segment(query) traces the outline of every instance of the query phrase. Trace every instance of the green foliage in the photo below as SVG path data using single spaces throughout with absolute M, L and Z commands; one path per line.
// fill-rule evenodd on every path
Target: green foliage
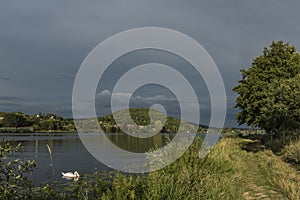
M 0 128 L 0 133 L 29 133 L 33 132 L 33 129 L 30 127 L 21 127 L 17 128 L 13 127 L 4 127 Z
M 300 140 L 292 142 L 291 142 L 287 145 L 284 147 L 283 152 L 283 156 L 286 160 L 294 163 L 300 166 Z
M 241 70 L 242 78 L 237 86 L 232 89 L 239 95 L 236 100 L 236 107 L 240 110 L 236 116 L 237 120 L 240 124 L 244 124 L 265 129 L 268 133 L 278 137 L 282 134 L 284 129 L 287 133 L 300 128 L 300 106 L 299 102 L 300 98 L 299 94 L 300 82 L 299 76 L 300 68 L 300 54 L 296 52 L 295 47 L 281 41 L 271 43 L 270 48 L 265 48 L 262 55 L 256 58 L 248 70 Z
M 265 127 L 270 131 L 279 132 L 283 134 L 284 136 L 290 132 L 297 130 L 300 126 L 300 74 L 297 74 L 295 77 L 287 79 L 279 80 L 274 80 L 274 83 L 270 87 L 270 91 L 272 91 L 272 95 L 268 98 L 268 102 L 262 110 L 261 108 L 262 112 L 261 119 L 265 121 Z
M 4 127 L 27 127 L 32 125 L 32 122 L 29 116 L 22 113 L 16 112 L 12 112 L 14 113 L 2 113 L 0 114 L 1 118 L 1 126 Z
M 49 113 L 44 115 L 40 113 L 33 116 L 32 117 L 34 122 L 33 127 L 34 131 L 38 131 L 57 132 L 75 132 L 75 127 L 73 121 L 73 120 L 68 119 L 64 119 L 61 117 L 57 115 Z
M 31 195 L 32 184 L 26 175 L 26 173 L 31 172 L 36 165 L 34 161 L 17 159 L 13 160 L 9 158 L 9 155 L 20 152 L 21 150 L 21 144 L 14 146 L 7 142 L 3 141 L 0 146 L 0 184 L 1 182 L 0 189 L 0 199 L 25 199 L 30 197 Z
M 150 113 L 148 108 L 130 108 L 128 111 L 132 119 L 128 119 L 126 110 L 120 110 L 113 114 L 108 115 L 98 118 L 98 120 L 102 129 L 105 133 L 122 133 L 122 130 L 134 131 L 134 129 L 137 129 L 137 126 L 145 126 L 150 124 L 150 118 L 149 113 Z M 190 132 L 196 132 L 197 130 L 204 131 L 205 126 L 198 126 L 194 124 L 183 122 L 183 125 L 179 131 L 179 126 L 181 121 L 173 117 L 167 116 L 165 122 L 160 130 L 156 130 L 162 133 L 171 133 L 184 132 L 192 130 L 196 130 Z M 155 124 L 162 124 L 161 120 L 164 115 L 160 112 L 155 110 L 151 110 L 152 112 L 152 119 L 157 122 L 153 124 L 153 128 L 155 128 Z M 121 124 L 116 123 L 113 116 L 117 116 L 120 120 Z M 129 123 L 130 125 L 130 120 L 131 120 L 135 123 L 133 127 L 128 128 Z M 146 132 L 148 130 L 143 130 Z
M 19 112 L 15 112 L 9 113 L 1 112 L 0 115 L 0 132 L 5 133 L 12 133 L 35 132 L 49 132 L 53 131 L 58 132 L 75 132 L 75 127 L 72 119 L 64 119 L 61 117 L 57 115 L 49 113 L 47 114 L 41 114 L 41 113 L 31 116 Z

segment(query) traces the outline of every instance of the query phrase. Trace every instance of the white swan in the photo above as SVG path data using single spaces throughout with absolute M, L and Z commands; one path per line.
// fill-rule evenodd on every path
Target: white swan
M 68 178 L 78 178 L 80 176 L 78 172 L 77 171 L 73 172 L 75 173 L 69 172 L 66 173 L 62 172 L 63 177 Z

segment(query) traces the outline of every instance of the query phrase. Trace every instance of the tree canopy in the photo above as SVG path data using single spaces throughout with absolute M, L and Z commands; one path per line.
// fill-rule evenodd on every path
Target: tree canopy
M 263 54 L 254 59 L 250 68 L 241 70 L 242 79 L 238 81 L 238 85 L 232 89 L 238 94 L 235 107 L 239 109 L 236 118 L 240 125 L 245 123 L 249 126 L 265 129 L 267 133 L 271 133 L 277 136 L 285 131 L 291 132 L 300 129 L 300 54 L 296 52 L 296 48 L 282 41 L 274 42 L 268 47 L 264 48 Z
M 51 113 L 45 114 L 41 114 L 41 113 L 33 115 L 30 116 L 20 112 L 12 112 L 8 113 L 4 112 L 0 112 L 0 132 L 7 132 L 30 131 L 39 132 L 39 131 L 43 132 L 48 131 L 55 131 L 74 132 L 75 130 L 73 120 L 69 119 L 64 119 L 61 117 L 57 115 Z M 19 129 L 21 128 L 28 128 L 26 129 Z M 15 129 L 10 129 L 10 128 L 14 128 Z

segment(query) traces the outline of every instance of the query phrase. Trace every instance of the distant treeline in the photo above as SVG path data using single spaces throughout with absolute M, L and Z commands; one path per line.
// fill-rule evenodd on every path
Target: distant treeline
M 47 113 L 49 114 L 43 114 L 41 113 L 33 115 L 29 115 L 19 112 L 12 112 L 8 113 L 2 112 L 0 114 L 0 132 L 18 132 L 16 133 L 23 132 L 76 132 L 75 128 L 74 123 L 72 119 L 65 119 L 55 114 Z
M 76 130 L 73 119 L 67 119 L 52 113 L 44 114 L 40 113 L 32 115 L 28 115 L 20 112 L 0 112 L 0 132 L 5 133 L 9 132 L 12 133 L 37 132 L 76 132 Z M 114 119 L 112 114 L 101 117 L 98 118 L 99 124 L 104 132 L 109 133 L 122 133 L 122 130 L 130 131 L 134 131 L 138 129 L 145 130 L 146 133 L 148 130 L 142 128 L 150 123 L 149 109 L 139 108 L 128 109 L 131 117 L 135 124 L 135 127 L 129 124 L 128 117 L 124 111 L 119 111 L 115 114 L 121 117 L 122 124 L 117 124 Z M 184 122 L 182 124 L 180 120 L 173 117 L 166 117 L 166 121 L 160 130 L 156 130 L 162 133 L 175 133 L 179 131 L 183 132 L 189 132 L 192 130 L 197 130 L 197 132 L 201 132 L 205 131 L 207 127 Z M 160 118 L 162 114 L 155 110 L 157 119 L 154 125 L 161 124 Z M 153 129 L 157 127 L 154 126 L 147 126 Z M 181 129 L 179 130 L 179 125 L 181 124 Z M 87 124 L 88 126 L 88 119 Z
M 152 110 L 152 118 L 154 121 L 152 123 L 149 115 L 149 109 L 145 108 L 131 108 L 128 110 L 120 110 L 113 114 L 107 115 L 103 117 L 97 118 L 103 131 L 107 133 L 111 132 L 114 133 L 122 133 L 124 129 L 129 132 L 134 132 L 139 131 L 146 132 L 154 131 L 159 131 L 159 129 L 161 133 L 166 133 L 189 132 L 202 132 L 206 130 L 207 126 L 197 125 L 192 123 L 184 122 L 180 120 L 173 117 L 167 116 L 158 111 Z M 114 116 L 119 118 L 118 125 L 115 121 Z M 162 121 L 163 118 L 167 118 L 164 124 Z M 123 111 L 129 111 L 130 119 L 127 114 L 128 112 Z M 131 119 L 135 123 L 133 124 L 131 123 Z M 160 129 L 156 127 L 161 127 Z

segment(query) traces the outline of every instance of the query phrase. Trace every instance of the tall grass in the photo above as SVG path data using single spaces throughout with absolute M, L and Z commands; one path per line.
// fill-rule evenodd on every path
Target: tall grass
M 290 167 L 289 164 L 285 163 L 286 162 L 281 161 L 279 157 L 275 157 L 273 153 L 270 151 L 266 151 L 262 153 L 261 152 L 259 159 L 263 161 L 259 166 L 260 166 L 261 173 L 263 174 L 265 179 L 275 190 L 279 192 L 288 199 L 296 200 L 300 199 L 300 177 L 296 170 Z
M 290 161 L 298 165 L 300 165 L 300 140 L 293 142 L 291 142 L 286 146 L 285 147 L 283 150 L 283 157 L 288 161 Z
M 52 151 L 49 145 L 47 144 L 46 143 L 47 150 L 48 150 L 51 161 L 52 162 L 53 161 L 52 152 Z
M 51 163 L 49 165 L 52 169 L 52 176 L 54 176 L 55 172 L 53 161 L 52 151 L 50 146 L 47 144 L 46 145 L 47 149 L 49 153 Z
M 238 156 L 238 146 L 232 144 L 236 143 L 231 139 L 227 139 L 219 143 L 209 155 L 201 160 L 199 157 L 199 152 L 202 140 L 198 139 L 185 153 L 183 156 L 170 165 L 163 169 L 147 174 L 139 176 L 135 175 L 126 175 L 119 173 L 113 174 L 111 181 L 105 181 L 96 174 L 93 183 L 83 177 L 71 187 L 63 189 L 58 188 L 58 191 L 54 192 L 48 188 L 45 192 L 55 196 L 56 199 L 62 198 L 77 199 L 142 199 L 242 199 L 243 189 L 241 185 L 246 183 L 243 179 L 242 175 L 243 169 L 236 163 Z M 43 194 L 43 191 L 39 191 L 39 197 L 48 196 Z
M 184 155 L 170 165 L 160 170 L 142 175 L 128 175 L 115 172 L 103 176 L 97 172 L 89 176 L 84 174 L 77 182 L 71 183 L 67 186 L 54 185 L 37 188 L 33 194 L 33 199 L 103 199 L 108 200 L 115 199 L 119 200 L 136 199 L 221 199 L 245 199 L 246 197 L 258 195 L 267 195 L 271 199 L 300 199 L 300 178 L 299 174 L 279 157 L 275 155 L 269 150 L 265 150 L 255 153 L 242 150 L 241 146 L 254 141 L 235 138 L 226 138 L 221 140 L 205 158 L 199 158 L 199 152 L 202 141 L 197 139 Z M 261 190 L 255 191 L 256 187 Z M 273 193 L 276 193 L 276 198 Z

